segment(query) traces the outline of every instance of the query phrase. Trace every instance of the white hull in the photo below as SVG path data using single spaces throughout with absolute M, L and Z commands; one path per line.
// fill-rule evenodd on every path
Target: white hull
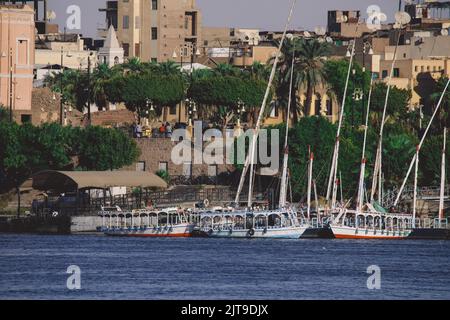
M 141 237 L 190 237 L 194 228 L 194 224 L 177 224 L 179 225 L 174 225 L 155 227 L 151 227 L 141 228 L 137 227 L 133 228 L 121 228 L 107 229 L 103 230 L 106 235 L 113 236 L 118 236 Z
M 335 237 L 339 239 L 404 239 L 408 237 L 412 230 L 391 230 L 369 229 L 358 228 L 343 226 L 335 226 L 331 225 L 331 228 Z
M 269 238 L 276 239 L 274 238 L 287 239 L 299 239 L 304 232 L 308 227 L 287 227 L 283 228 L 253 229 L 254 233 L 252 235 L 251 229 L 239 229 L 227 230 L 225 229 L 221 230 L 213 229 L 206 231 L 209 237 L 216 238 Z

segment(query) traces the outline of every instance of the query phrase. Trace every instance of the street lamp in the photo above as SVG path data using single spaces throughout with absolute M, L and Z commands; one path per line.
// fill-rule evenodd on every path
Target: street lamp
M 240 128 L 241 124 L 241 117 L 244 112 L 245 112 L 245 105 L 243 101 L 239 98 L 238 97 L 237 110 L 238 115 L 237 124 L 238 128 Z

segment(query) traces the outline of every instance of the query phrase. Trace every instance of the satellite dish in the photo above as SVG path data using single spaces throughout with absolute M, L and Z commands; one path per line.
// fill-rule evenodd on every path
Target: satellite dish
M 319 26 L 315 28 L 315 33 L 320 36 L 322 36 L 326 34 L 326 29 L 324 27 L 320 26 Z
M 441 35 L 444 36 L 448 36 L 449 34 L 449 30 L 447 29 L 442 29 L 441 31 Z
M 56 19 L 56 15 L 55 11 L 51 10 L 47 11 L 47 18 L 50 22 L 50 20 L 54 20 Z
M 330 37 L 326 37 L 326 42 L 329 43 L 333 43 L 333 39 Z
M 304 31 L 304 37 L 309 38 L 311 37 L 311 35 L 308 31 Z
M 404 12 L 397 12 L 395 15 L 395 19 L 397 24 L 402 26 L 406 25 L 411 21 L 411 17 L 408 13 Z
M 292 40 L 294 37 L 292 33 L 288 33 L 286 36 L 287 39 Z
M 345 15 L 343 15 L 342 18 L 342 20 L 344 23 L 348 21 L 348 17 Z

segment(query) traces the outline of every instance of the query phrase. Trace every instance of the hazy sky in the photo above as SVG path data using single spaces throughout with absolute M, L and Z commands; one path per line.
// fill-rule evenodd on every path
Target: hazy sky
M 256 28 L 268 30 L 279 30 L 283 28 L 292 0 L 197 0 L 197 5 L 202 12 L 204 26 L 231 27 Z M 369 5 L 378 5 L 387 16 L 389 20 L 393 20 L 394 15 L 398 7 L 398 0 L 298 0 L 294 18 L 291 26 L 296 29 L 306 29 L 313 30 L 318 26 L 326 26 L 327 10 L 340 9 L 346 10 L 353 9 L 359 9 L 365 17 Z M 56 12 L 57 17 L 54 22 L 58 23 L 61 30 L 68 16 L 66 10 L 71 5 L 78 5 L 81 9 L 82 33 L 87 36 L 96 36 L 96 29 L 104 25 L 105 15 L 97 10 L 106 6 L 106 0 L 49 0 L 49 7 Z

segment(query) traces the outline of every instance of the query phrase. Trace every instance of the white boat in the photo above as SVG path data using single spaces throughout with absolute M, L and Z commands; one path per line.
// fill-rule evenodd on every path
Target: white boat
M 198 217 L 199 220 L 195 230 L 198 231 L 209 237 L 218 238 L 269 238 L 292 239 L 298 239 L 309 226 L 303 220 L 298 220 L 296 211 L 289 209 L 280 209 L 276 210 L 240 210 L 236 211 L 232 210 L 228 210 L 208 211 L 200 213 Z
M 122 211 L 119 206 L 114 208 L 103 208 L 99 214 L 102 218 L 102 225 L 99 230 L 109 236 L 145 237 L 191 237 L 194 227 L 194 223 L 190 221 L 190 216 L 183 211 L 176 208 L 170 208 L 163 210 L 153 210 L 147 209 L 127 211 Z
M 366 211 L 342 209 L 336 212 L 330 226 L 336 239 L 381 239 L 385 240 L 390 239 L 404 239 L 408 237 L 412 231 L 412 216 L 408 214 L 387 213 L 375 210 L 372 206 L 368 205 Z

